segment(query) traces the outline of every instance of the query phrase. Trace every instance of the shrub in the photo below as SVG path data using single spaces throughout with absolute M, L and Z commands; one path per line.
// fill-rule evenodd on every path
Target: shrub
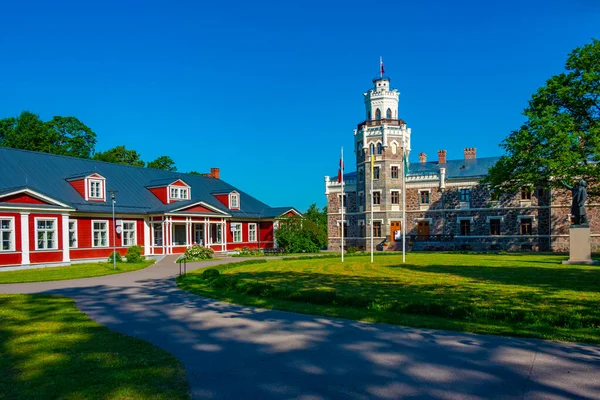
M 125 258 L 126 256 L 127 263 L 136 263 L 144 261 L 144 257 L 142 255 L 142 248 L 140 245 L 136 245 L 128 248 L 127 252 Z
M 114 253 L 111 253 L 108 259 L 108 262 L 112 263 L 114 262 L 114 258 L 116 257 L 116 261 L 117 263 L 121 263 L 122 262 L 122 258 L 120 254 L 121 253 L 116 252 L 112 252 Z
M 209 259 L 213 259 L 214 252 L 212 249 L 199 245 L 195 245 L 190 247 L 185 251 L 184 256 L 186 260 L 192 261 Z
M 357 253 L 359 250 L 359 248 L 355 246 L 351 246 L 347 248 L 346 253 L 346 254 L 351 255 Z
M 219 271 L 213 268 L 210 268 L 203 271 L 202 276 L 203 279 L 208 280 L 214 279 L 220 276 L 221 275 Z
M 259 249 L 250 249 L 250 248 L 246 246 L 239 250 L 239 255 L 242 256 L 254 256 L 261 255 L 263 254 L 261 250 Z

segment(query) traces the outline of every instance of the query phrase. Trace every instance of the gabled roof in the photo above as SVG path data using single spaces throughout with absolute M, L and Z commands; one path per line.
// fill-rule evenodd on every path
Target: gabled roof
M 89 172 L 84 172 L 76 174 L 72 176 L 65 177 L 66 180 L 69 181 L 77 180 L 86 178 L 92 175 L 96 174 L 102 176 L 98 171 L 87 171 Z
M 187 183 L 180 178 L 175 179 L 171 178 L 162 178 L 164 179 L 159 179 L 150 181 L 145 187 L 149 188 L 152 187 L 163 187 L 168 186 L 178 181 L 180 181 L 185 184 Z
M 274 208 L 270 208 L 269 210 L 265 210 L 261 217 L 264 218 L 276 218 L 288 213 L 291 212 L 297 215 L 297 216 L 301 216 L 303 215 L 299 211 L 292 207 L 276 207 Z
M 203 176 L 116 164 L 92 160 L 0 147 L 0 190 L 25 186 L 83 212 L 101 212 L 112 213 L 112 202 L 87 202 L 66 179 L 77 176 L 88 176 L 90 171 L 102 175 L 106 180 L 106 190 L 117 190 L 115 209 L 118 213 L 152 214 L 170 212 L 202 201 L 217 210 L 235 217 L 248 217 L 257 218 L 271 207 L 248 194 L 219 179 Z M 191 187 L 191 196 L 189 200 L 168 204 L 164 204 L 146 187 L 157 182 L 174 182 L 180 178 Z M 240 195 L 241 210 L 229 210 L 211 194 L 216 192 L 229 193 L 236 190 Z
M 0 188 L 0 204 L 4 198 L 21 194 L 37 199 L 42 202 L 47 204 L 39 204 L 36 206 L 49 206 L 55 208 L 57 207 L 70 208 L 70 206 L 51 197 L 45 194 L 38 191 L 33 190 L 26 186 L 11 188 Z M 24 204 L 32 205 L 28 203 L 24 203 Z

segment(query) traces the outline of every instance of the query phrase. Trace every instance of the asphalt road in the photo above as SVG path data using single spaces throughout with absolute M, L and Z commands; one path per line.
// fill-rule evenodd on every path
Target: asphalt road
M 58 294 L 74 298 L 78 307 L 96 321 L 117 331 L 146 340 L 170 352 L 185 364 L 193 399 L 530 399 L 600 399 L 600 346 L 470 334 L 366 323 L 239 306 L 199 297 L 177 289 L 174 280 L 178 267 L 173 263 L 176 257 L 168 256 L 159 263 L 146 269 L 125 274 L 69 281 L 0 285 L 0 293 L 43 293 Z M 230 261 L 226 259 L 188 265 L 189 270 Z

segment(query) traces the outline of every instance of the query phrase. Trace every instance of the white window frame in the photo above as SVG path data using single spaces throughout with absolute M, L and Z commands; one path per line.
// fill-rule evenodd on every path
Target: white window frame
M 181 186 L 169 185 L 168 188 L 169 200 L 188 200 L 190 197 L 190 188 L 186 186 Z
M 0 220 L 6 220 L 10 221 L 9 224 L 9 228 L 3 228 L 0 221 L 0 252 L 15 252 L 15 218 L 6 216 L 0 216 Z M 9 232 L 9 249 L 2 249 L 3 233 Z
M 91 231 L 92 229 L 92 248 L 106 248 L 110 246 L 109 223 L 109 221 L 105 220 L 92 220 Z M 106 228 L 105 230 L 106 234 L 106 245 L 96 245 L 95 242 L 95 236 L 96 230 L 94 226 L 97 223 L 101 223 L 105 224 Z M 101 234 L 103 230 L 97 230 L 100 234 L 100 238 L 101 238 Z
M 373 166 L 373 180 L 376 181 L 380 179 L 381 174 L 381 170 L 380 166 Z M 377 174 L 374 172 L 377 171 Z
M 54 250 L 58 249 L 58 218 L 37 217 L 39 218 L 34 218 L 35 234 L 35 250 Z M 53 229 L 40 229 L 37 224 L 41 221 L 49 221 L 53 222 Z M 44 243 L 45 243 L 43 247 L 39 246 L 39 231 L 46 232 Z M 53 246 L 49 248 L 47 244 L 48 240 L 48 232 L 51 232 L 53 235 Z
M 463 237 L 470 236 L 473 230 L 474 222 L 474 218 L 471 216 L 463 216 L 461 217 L 457 217 L 458 230 L 459 232 L 457 236 Z M 469 221 L 469 235 L 462 235 L 461 232 L 461 221 L 462 221 L 465 220 Z
M 155 247 L 162 247 L 164 244 L 163 232 L 164 228 L 162 223 L 160 222 L 154 222 L 152 228 L 152 245 Z M 157 244 L 157 238 L 160 239 L 160 244 Z M 157 235 L 157 229 L 160 233 L 160 235 Z
M 70 219 L 69 218 L 68 223 L 69 241 L 68 245 L 69 249 L 78 248 L 78 221 L 74 219 Z M 71 240 L 72 236 L 71 237 L 72 233 L 75 241 Z M 71 224 L 73 224 L 73 229 L 71 228 Z
M 425 205 L 429 206 L 431 203 L 431 189 L 426 189 L 420 188 L 419 190 L 418 188 L 419 204 L 421 205 Z M 422 202 L 422 198 L 421 193 L 423 192 L 427 192 L 428 194 L 428 202 L 426 203 Z
M 400 177 L 401 169 L 399 164 L 391 164 L 390 167 L 390 179 L 399 179 Z M 394 178 L 392 174 L 392 170 L 395 166 L 397 169 L 397 176 Z
M 231 226 L 232 240 L 233 243 L 240 243 L 243 241 L 242 228 L 242 223 L 231 223 L 230 226 Z M 239 237 L 235 237 L 238 235 L 239 233 Z
M 235 192 L 233 192 L 229 194 L 229 208 L 232 209 L 240 209 L 240 205 L 241 201 L 239 193 Z M 234 200 L 235 198 L 236 205 L 234 205 Z
M 255 223 L 249 223 L 248 226 L 248 241 L 251 242 L 257 242 L 257 224 Z
M 104 180 L 100 179 L 90 178 L 88 180 L 88 197 L 89 199 L 100 200 L 104 200 L 105 198 L 104 187 Z M 99 186 L 99 196 L 95 196 L 92 188 L 93 188 L 94 184 L 98 184 Z
M 129 247 L 137 245 L 137 222 L 134 220 L 123 220 L 122 223 L 122 246 L 127 247 Z M 127 232 L 130 232 L 133 231 L 133 239 L 132 237 L 133 243 L 126 244 L 125 240 L 127 237 Z M 126 229 L 126 224 L 133 224 L 133 229 Z
M 374 207 L 377 206 L 381 206 L 382 198 L 382 194 L 381 190 L 373 190 L 372 194 L 370 195 L 373 197 L 372 199 L 372 203 Z M 379 203 L 375 203 L 374 201 L 374 194 L 377 193 L 379 194 Z
M 220 245 L 224 243 L 223 236 L 223 226 L 221 222 L 210 222 L 209 225 L 209 234 L 210 244 L 213 245 Z M 212 228 L 213 224 L 217 226 L 217 232 L 220 233 L 220 241 L 216 242 L 215 239 L 212 234 Z

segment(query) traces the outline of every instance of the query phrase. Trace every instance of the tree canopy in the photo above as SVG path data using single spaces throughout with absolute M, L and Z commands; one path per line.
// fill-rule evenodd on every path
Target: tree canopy
M 310 205 L 303 218 L 297 217 L 288 218 L 280 223 L 280 228 L 274 232 L 279 245 L 285 248 L 287 252 L 293 253 L 312 252 L 317 252 L 324 248 L 327 244 L 327 209 L 326 205 L 321 212 L 315 204 Z
M 156 159 L 147 163 L 147 167 L 150 168 L 173 172 L 177 171 L 177 169 L 174 162 L 171 157 L 167 156 L 161 156 Z
M 88 127 L 76 118 L 55 116 L 51 121 L 43 122 L 38 115 L 28 111 L 23 111 L 19 116 L 0 119 L 0 145 L 7 147 L 85 158 L 90 158 L 93 154 L 96 141 L 96 134 Z
M 117 146 L 104 152 L 99 152 L 95 154 L 94 159 L 96 160 L 127 165 L 133 166 L 144 167 L 145 163 L 141 158 L 140 154 L 134 150 L 129 150 L 124 147 L 126 146 Z
M 573 181 L 581 179 L 588 180 L 591 195 L 600 195 L 598 187 L 600 170 L 596 164 L 600 161 L 600 41 L 595 39 L 590 43 L 573 50 L 568 57 L 564 72 L 551 78 L 533 95 L 524 111 L 527 121 L 517 130 L 512 132 L 501 144 L 506 153 L 490 171 L 484 182 L 501 191 L 514 191 L 524 185 L 539 185 L 547 187 L 561 187 L 561 180 Z

